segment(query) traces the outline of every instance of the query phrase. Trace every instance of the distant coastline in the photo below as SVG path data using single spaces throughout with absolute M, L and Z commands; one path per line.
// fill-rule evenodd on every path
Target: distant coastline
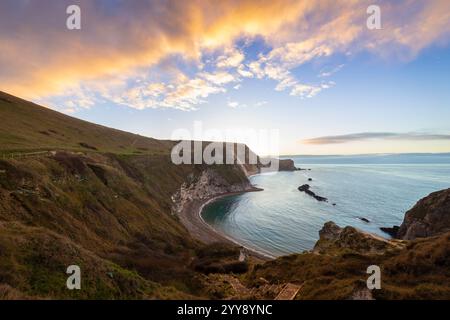
M 281 159 L 297 157 L 348 157 L 371 156 L 396 156 L 400 155 L 409 156 L 425 156 L 429 155 L 438 156 L 440 155 L 445 156 L 450 156 L 450 152 L 408 152 L 406 153 L 368 153 L 346 154 L 286 154 L 280 155 Z

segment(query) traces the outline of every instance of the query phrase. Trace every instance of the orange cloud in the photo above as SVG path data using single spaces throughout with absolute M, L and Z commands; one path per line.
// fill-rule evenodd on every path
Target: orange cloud
M 313 1 L 290 0 L 168 1 L 126 1 L 114 4 L 109 1 L 77 0 L 82 10 L 82 31 L 68 31 L 65 27 L 65 8 L 74 1 L 31 0 L 27 2 L 8 0 L 0 2 L 0 85 L 2 90 L 31 99 L 65 93 L 85 83 L 92 85 L 92 89 L 105 94 L 102 82 L 109 83 L 116 77 L 126 82 L 142 72 L 142 68 L 150 67 L 175 55 L 181 55 L 185 61 L 201 64 L 202 55 L 218 50 L 223 52 L 217 63 L 217 68 L 236 68 L 228 74 L 216 72 L 200 74 L 191 79 L 179 79 L 170 87 L 163 89 L 152 83 L 146 83 L 147 90 L 128 88 L 124 98 L 110 97 L 128 103 L 140 103 L 140 108 L 154 106 L 156 101 L 145 103 L 136 99 L 165 94 L 168 100 L 159 100 L 159 104 L 170 106 L 177 103 L 186 104 L 181 108 L 189 108 L 189 103 L 197 103 L 208 94 L 222 91 L 224 84 L 237 81 L 237 77 L 267 77 L 279 81 L 279 88 L 291 90 L 291 95 L 314 95 L 327 85 L 311 85 L 300 83 L 289 74 L 291 68 L 323 55 L 367 49 L 383 54 L 399 46 L 408 49 L 410 57 L 432 43 L 447 40 L 450 18 L 449 2 L 445 0 L 407 0 L 394 2 L 381 1 L 383 30 L 370 31 L 365 28 L 366 11 L 369 1 L 348 0 L 344 1 L 329 0 Z M 243 63 L 245 57 L 232 47 L 237 38 L 257 36 L 263 38 L 272 50 L 259 60 Z M 158 94 L 148 91 L 152 88 L 159 90 Z

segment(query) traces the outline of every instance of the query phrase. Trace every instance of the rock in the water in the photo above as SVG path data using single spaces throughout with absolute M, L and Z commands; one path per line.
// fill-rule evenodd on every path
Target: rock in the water
M 308 178 L 308 181 L 312 181 L 312 178 Z
M 397 233 L 398 238 L 406 240 L 411 240 L 422 237 L 429 237 L 441 234 L 450 231 L 450 188 L 440 191 L 434 192 L 417 202 L 415 206 L 406 212 L 403 223 L 401 225 Z
M 298 188 L 299 191 L 304 192 L 310 189 L 310 185 L 309 184 L 305 184 L 299 187 Z
M 298 188 L 299 191 L 304 192 L 319 201 L 324 201 L 325 203 L 328 199 L 327 198 L 316 195 L 315 193 L 310 190 L 310 185 L 306 184 L 303 185 L 299 187 Z
M 357 218 L 364 222 L 369 223 L 370 223 L 370 220 L 366 219 L 368 218 L 361 217 L 359 217 Z
M 388 234 L 393 238 L 397 238 L 397 234 L 400 227 L 398 226 L 394 226 L 392 227 L 380 227 L 380 230 Z

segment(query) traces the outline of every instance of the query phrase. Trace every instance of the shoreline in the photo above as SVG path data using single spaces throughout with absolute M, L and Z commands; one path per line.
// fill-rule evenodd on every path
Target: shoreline
M 214 201 L 227 196 L 243 194 L 242 193 L 263 191 L 263 189 L 251 186 L 253 187 L 242 191 L 222 193 L 203 200 L 192 200 L 182 209 L 179 215 L 181 221 L 188 230 L 191 235 L 198 240 L 206 244 L 217 242 L 224 242 L 233 244 L 246 249 L 249 256 L 264 261 L 275 259 L 276 257 L 249 247 L 240 243 L 236 240 L 230 237 L 223 232 L 216 229 L 203 219 L 202 214 L 204 207 Z

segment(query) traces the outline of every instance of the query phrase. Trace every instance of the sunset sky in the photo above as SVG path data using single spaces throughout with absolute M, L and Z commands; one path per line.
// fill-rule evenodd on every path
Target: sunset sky
M 278 130 L 280 154 L 336 154 L 410 152 L 450 152 L 450 0 L 357 1 L 245 0 L 210 1 L 196 0 L 187 1 L 53 0 L 1 0 L 0 8 L 0 90 L 31 100 L 78 118 L 148 136 L 169 139 L 177 129 L 194 130 L 194 121 L 201 121 L 204 130 L 218 129 L 224 135 L 227 130 Z M 81 7 L 81 30 L 67 30 L 66 25 L 66 7 L 75 3 Z M 382 30 L 370 30 L 366 27 L 367 7 L 372 4 L 380 5 Z M 266 148 L 243 136 L 237 139 L 247 143 L 259 153 L 266 153 Z

